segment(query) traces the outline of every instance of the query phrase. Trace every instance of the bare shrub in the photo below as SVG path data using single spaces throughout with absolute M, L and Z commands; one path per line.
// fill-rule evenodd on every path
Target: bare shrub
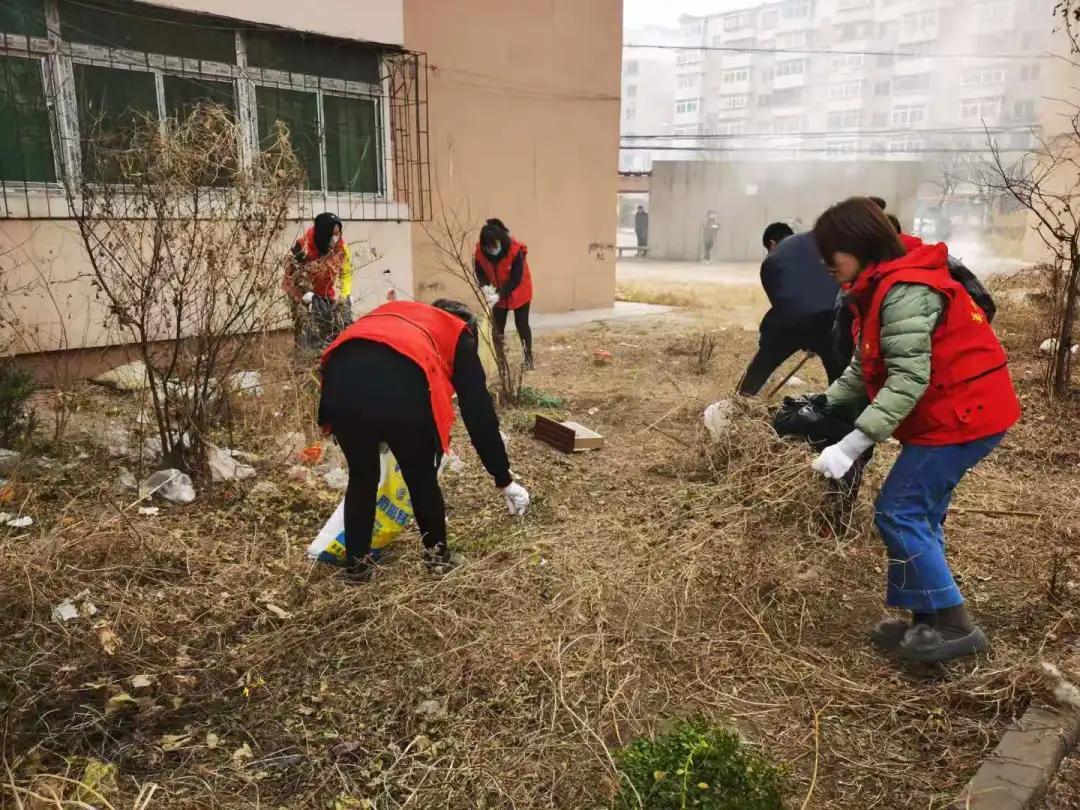
M 218 105 L 200 105 L 185 119 L 137 121 L 121 135 L 91 137 L 86 151 L 84 180 L 70 201 L 91 262 L 94 286 L 107 312 L 107 324 L 122 342 L 131 344 L 146 365 L 153 419 L 165 462 L 199 476 L 205 472 L 205 442 L 228 376 L 235 371 L 264 331 L 288 326 L 288 314 L 278 294 L 280 275 L 280 236 L 304 177 L 282 126 L 263 141 L 262 150 L 251 154 L 233 114 Z
M 494 356 L 498 380 L 497 398 L 500 405 L 506 407 L 518 404 L 521 400 L 524 366 L 510 362 L 505 351 L 505 342 L 494 337 L 491 328 L 492 320 L 492 308 L 488 303 L 474 272 L 473 249 L 479 228 L 473 221 L 467 210 L 463 212 L 447 207 L 440 198 L 433 220 L 424 224 L 424 232 L 434 247 L 436 256 L 442 271 L 468 286 L 472 299 L 470 303 L 482 313 L 484 322 L 479 332 L 479 338 L 486 349 Z

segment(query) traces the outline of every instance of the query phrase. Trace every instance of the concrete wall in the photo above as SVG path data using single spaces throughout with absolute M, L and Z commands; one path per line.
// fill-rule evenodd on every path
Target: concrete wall
M 697 260 L 702 258 L 702 225 L 709 210 L 717 212 L 721 227 L 712 255 L 713 260 L 750 261 L 762 259 L 761 233 L 773 221 L 792 221 L 798 231 L 809 229 L 818 215 L 829 205 L 850 196 L 872 194 L 886 198 L 892 211 L 910 228 L 920 179 L 918 168 L 909 163 L 828 161 L 793 163 L 778 162 L 750 163 L 691 161 L 654 161 L 650 183 L 650 258 L 673 260 Z
M 535 308 L 543 312 L 611 306 L 614 295 L 614 252 L 589 247 L 613 243 L 616 228 L 616 202 L 619 125 L 622 5 L 618 0 L 555 0 L 507 3 L 496 0 L 405 0 L 405 46 L 429 54 L 430 143 L 436 217 L 441 206 L 457 213 L 476 229 L 489 217 L 500 217 L 527 246 L 535 283 Z M 444 273 L 422 225 L 412 226 L 418 296 L 427 299 L 443 294 L 462 295 L 462 287 Z
M 1061 58 L 1047 59 L 1042 62 L 1040 80 L 1041 97 L 1037 106 L 1038 125 L 1042 128 L 1044 141 L 1059 150 L 1075 139 L 1073 124 L 1080 98 L 1076 82 L 1078 71 L 1071 53 L 1071 44 L 1065 31 L 1056 25 L 1049 52 Z M 1028 228 L 1023 242 L 1022 259 L 1034 263 L 1055 261 L 1054 253 L 1039 234 L 1038 227 L 1039 222 L 1034 214 L 1028 214 Z M 1080 171 L 1063 163 L 1043 183 L 1053 193 L 1065 194 L 1070 191 L 1075 196 L 1080 185 Z M 1034 158 L 1029 158 L 1030 165 L 1034 165 Z M 1075 142 L 1071 149 L 1075 155 Z
M 380 43 L 401 45 L 403 41 L 403 13 L 401 0 L 318 0 L 314 3 L 304 3 L 293 0 L 143 0 L 155 5 L 171 7 L 187 11 L 210 13 L 232 18 L 339 37 Z
M 10 292 L 0 306 L 0 354 L 22 354 L 107 346 L 122 342 L 123 335 L 106 326 L 106 312 L 97 299 L 91 281 L 91 267 L 74 222 L 66 220 L 36 221 L 0 220 L 0 254 L 4 283 Z M 373 248 L 381 257 L 354 273 L 352 296 L 355 310 L 360 313 L 384 301 L 390 285 L 407 295 L 413 290 L 411 233 L 409 223 L 356 221 L 344 222 L 344 236 L 354 250 L 356 266 L 371 260 Z M 279 256 L 283 256 L 308 222 L 290 222 L 280 237 Z

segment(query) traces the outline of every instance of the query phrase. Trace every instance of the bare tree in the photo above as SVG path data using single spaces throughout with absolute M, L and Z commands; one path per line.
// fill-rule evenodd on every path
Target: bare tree
M 493 337 L 492 324 L 492 311 L 474 271 L 473 248 L 479 228 L 474 222 L 466 205 L 464 212 L 447 206 L 440 196 L 432 219 L 424 224 L 424 232 L 434 248 L 437 259 L 443 271 L 468 287 L 475 305 L 484 316 L 479 338 L 494 357 L 498 378 L 498 399 L 501 406 L 511 406 L 520 402 L 524 367 L 510 363 L 505 350 L 505 341 Z
M 1063 397 L 1068 393 L 1072 371 L 1072 354 L 1080 277 L 1080 193 L 1077 189 L 1077 178 L 1080 173 L 1080 105 L 1068 104 L 1068 111 L 1063 117 L 1065 124 L 1058 133 L 1051 136 L 1033 128 L 1034 148 L 1012 163 L 1006 163 L 998 146 L 988 134 L 992 155 L 985 181 L 988 188 L 1011 197 L 1035 217 L 1035 229 L 1051 255 L 1061 282 L 1051 299 L 1052 313 L 1052 331 L 1056 344 L 1047 374 L 1047 385 L 1050 396 Z M 1072 54 L 1080 53 L 1080 0 L 1060 0 L 1053 10 L 1069 40 Z
M 1013 163 L 1006 164 L 998 147 L 992 144 L 993 181 L 1001 191 L 1009 194 L 1036 218 L 1036 231 L 1050 253 L 1061 276 L 1061 284 L 1052 298 L 1052 332 L 1056 345 L 1047 377 L 1048 393 L 1056 398 L 1068 394 L 1072 370 L 1072 348 L 1077 310 L 1078 281 L 1080 277 L 1080 196 L 1075 185 L 1080 166 L 1080 106 L 1071 115 L 1068 129 L 1061 134 L 1048 138 L 1036 132 L 1037 147 Z
M 146 366 L 153 417 L 165 461 L 199 476 L 206 472 L 206 440 L 229 376 L 246 357 L 263 332 L 288 325 L 288 315 L 280 299 L 281 234 L 304 178 L 284 128 L 280 128 L 252 155 L 232 113 L 218 105 L 199 105 L 186 118 L 169 120 L 141 119 L 120 132 L 104 133 L 99 128 L 84 150 L 84 177 L 76 192 L 69 192 L 72 209 L 90 260 L 94 286 L 107 311 L 107 324 L 122 342 L 132 345 Z

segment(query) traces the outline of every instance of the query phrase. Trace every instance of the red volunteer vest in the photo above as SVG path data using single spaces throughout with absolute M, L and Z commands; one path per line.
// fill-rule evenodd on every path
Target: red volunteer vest
M 533 295 L 533 286 L 527 256 L 527 246 L 511 238 L 509 249 L 504 257 L 495 264 L 477 243 L 474 253 L 476 261 L 488 282 L 500 291 L 509 281 L 514 260 L 519 253 L 523 254 L 523 276 L 520 283 L 507 300 L 500 299 L 495 308 L 515 310 L 531 302 Z
M 893 435 L 902 443 L 921 445 L 961 444 L 1007 431 L 1021 416 L 1020 405 L 1008 371 L 1006 354 L 983 313 L 961 284 L 952 278 L 947 267 L 948 250 L 944 243 L 915 247 L 906 256 L 868 269 L 854 284 L 862 323 L 861 346 L 862 371 L 868 395 L 873 400 L 885 384 L 888 371 L 880 343 L 881 311 L 886 295 L 897 283 L 916 283 L 931 287 L 947 299 L 942 319 L 932 336 L 930 385 L 911 413 L 901 422 Z
M 461 334 L 467 327 L 463 320 L 444 311 L 423 303 L 411 301 L 391 301 L 380 306 L 360 318 L 338 336 L 325 351 L 320 361 L 324 366 L 333 351 L 348 340 L 361 339 L 382 343 L 417 364 L 424 372 L 428 382 L 432 411 L 444 454 L 449 450 L 451 429 L 455 417 L 452 399 L 454 391 L 452 381 L 456 350 Z
M 316 264 L 309 272 L 309 276 L 313 294 L 332 300 L 336 299 L 335 283 L 341 273 L 344 260 L 344 250 L 342 240 L 325 256 L 320 256 L 314 242 L 314 226 L 309 226 L 302 237 L 298 241 L 302 248 L 306 257 L 305 264 Z

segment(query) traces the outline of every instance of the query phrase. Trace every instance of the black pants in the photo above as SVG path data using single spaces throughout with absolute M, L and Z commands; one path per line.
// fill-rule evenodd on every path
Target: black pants
M 531 302 L 513 310 L 515 327 L 523 345 L 526 358 L 532 360 L 532 334 L 529 322 L 529 314 Z M 497 344 L 502 345 L 508 318 L 508 310 L 504 308 L 493 308 L 493 336 Z
M 758 351 L 749 365 L 739 386 L 739 394 L 750 396 L 758 394 L 772 373 L 794 354 L 801 350 L 813 352 L 820 358 L 830 383 L 841 376 L 847 364 L 836 357 L 833 348 L 832 326 L 834 317 L 832 311 L 812 316 L 793 324 L 780 324 L 764 322 L 760 334 Z
M 438 483 L 437 468 L 442 453 L 431 410 L 427 381 L 420 367 L 387 347 L 359 340 L 345 343 L 331 355 L 324 370 L 319 424 L 329 424 L 347 460 L 349 475 L 344 514 L 347 561 L 351 566 L 370 552 L 380 472 L 380 442 L 388 445 L 400 466 L 412 503 L 413 513 L 425 546 L 429 548 L 446 541 L 445 503 Z
M 439 456 L 430 425 L 404 421 L 379 420 L 344 425 L 334 432 L 348 463 L 349 480 L 345 498 L 344 516 L 347 563 L 351 565 L 364 558 L 370 550 L 380 473 L 380 441 L 387 444 L 399 465 L 409 491 L 414 516 L 425 547 L 430 548 L 446 541 L 445 503 L 437 478 Z

